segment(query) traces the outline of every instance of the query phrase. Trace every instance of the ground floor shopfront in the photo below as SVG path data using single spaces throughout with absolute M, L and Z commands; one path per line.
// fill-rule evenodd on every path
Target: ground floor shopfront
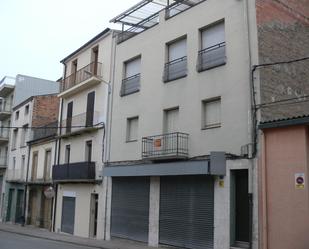
M 28 196 L 27 217 L 26 215 L 27 224 L 30 225 L 51 230 L 52 226 L 52 216 L 53 198 L 48 198 L 44 193 L 51 185 L 32 184 L 28 186 Z
M 6 182 L 5 189 L 5 194 L 3 200 L 3 220 L 7 222 L 17 223 L 21 223 L 21 225 L 24 221 L 24 200 L 25 186 L 23 183 L 11 182 Z
M 62 183 L 57 185 L 56 210 L 55 231 L 57 232 L 66 233 L 78 236 L 103 239 L 104 232 L 105 202 L 105 198 L 103 198 L 104 186 L 103 184 L 79 183 Z
M 254 209 L 252 195 L 255 183 L 253 176 L 252 162 L 248 160 L 227 160 L 225 173 L 221 175 L 211 175 L 208 170 L 203 172 L 203 162 L 196 163 L 186 162 L 167 164 L 162 165 L 157 164 L 150 170 L 141 166 L 134 166 L 130 169 L 115 166 L 105 170 L 105 175 L 109 175 L 108 207 L 107 238 L 119 237 L 148 243 L 150 246 L 169 245 L 179 248 L 210 249 L 225 249 L 235 245 L 241 248 L 247 248 L 251 244 L 253 248 L 257 248 L 256 227 L 252 225 L 256 219 L 257 213 Z M 184 166 L 191 167 L 188 171 Z M 181 170 L 177 170 L 178 165 Z M 184 173 L 179 175 L 180 171 Z

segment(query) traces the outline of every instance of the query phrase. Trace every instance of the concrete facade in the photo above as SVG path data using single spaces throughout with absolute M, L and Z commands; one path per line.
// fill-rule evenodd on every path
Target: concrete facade
M 120 43 L 116 47 L 115 73 L 113 79 L 113 101 L 111 115 L 109 149 L 107 167 L 128 166 L 146 164 L 152 164 L 151 160 L 143 160 L 142 153 L 142 138 L 166 133 L 165 114 L 166 110 L 178 109 L 179 116 L 177 125 L 178 131 L 189 134 L 189 159 L 198 158 L 208 158 L 212 151 L 224 151 L 228 154 L 235 156 L 235 159 L 227 159 L 226 175 L 224 177 L 214 176 L 214 248 L 226 249 L 234 244 L 231 226 L 231 170 L 247 170 L 249 183 L 248 194 L 253 194 L 252 221 L 252 248 L 258 248 L 258 228 L 257 183 L 255 161 L 246 157 L 251 155 L 242 150 L 252 143 L 250 84 L 250 66 L 256 53 L 257 42 L 249 44 L 252 37 L 247 33 L 250 25 L 253 38 L 256 30 L 255 19 L 255 4 L 244 1 L 206 1 L 166 20 L 164 10 L 160 11 L 158 24 L 131 38 Z M 201 30 L 224 20 L 226 55 L 226 64 L 218 67 L 201 72 L 196 72 L 198 52 L 201 48 Z M 186 38 L 187 72 L 186 76 L 179 79 L 164 83 L 162 79 L 164 66 L 167 61 L 168 53 L 168 44 L 181 38 Z M 159 247 L 160 185 L 160 177 L 151 175 L 149 197 L 150 203 L 148 245 Z M 141 57 L 140 76 L 140 89 L 134 93 L 121 97 L 122 82 L 125 77 L 126 63 L 136 57 Z M 203 101 L 220 97 L 221 119 L 220 125 L 211 129 L 203 129 L 202 124 Z M 108 182 L 108 214 L 106 238 L 111 239 L 111 225 L 113 176 Z M 128 120 L 133 117 L 138 117 L 137 139 L 133 141 L 128 141 Z M 255 51 L 252 55 L 250 49 Z
M 107 29 L 98 35 L 63 60 L 64 68 L 64 74 L 62 84 L 66 84 L 74 74 L 78 75 L 93 70 L 92 63 L 98 63 L 97 71 L 94 72 L 94 78 L 87 79 L 83 79 L 79 82 L 75 81 L 73 86 L 61 91 L 59 95 L 61 99 L 61 108 L 59 112 L 59 126 L 67 126 L 68 103 L 73 103 L 72 114 L 72 133 L 68 133 L 65 128 L 59 130 L 58 134 L 61 138 L 58 140 L 57 161 L 54 165 L 68 165 L 76 163 L 85 163 L 89 160 L 95 164 L 95 177 L 86 181 L 75 179 L 68 179 L 65 181 L 58 182 L 57 192 L 55 226 L 54 230 L 57 232 L 62 232 L 63 212 L 63 198 L 69 196 L 75 198 L 75 217 L 72 234 L 83 237 L 95 237 L 101 240 L 104 236 L 105 230 L 104 226 L 105 220 L 105 194 L 104 181 L 102 174 L 104 156 L 105 136 L 105 128 L 107 121 L 110 85 L 110 80 L 112 69 L 114 41 L 114 31 Z M 85 127 L 86 123 L 88 108 L 87 96 L 94 92 L 93 117 L 91 127 Z M 97 210 L 94 211 L 91 197 L 97 194 Z M 91 146 L 90 159 L 87 150 L 87 142 L 91 141 Z M 70 145 L 70 158 L 68 163 L 66 148 Z M 96 212 L 96 224 L 92 219 L 93 212 Z M 73 69 L 73 64 L 76 65 L 74 73 Z M 96 57 L 92 54 L 95 49 Z

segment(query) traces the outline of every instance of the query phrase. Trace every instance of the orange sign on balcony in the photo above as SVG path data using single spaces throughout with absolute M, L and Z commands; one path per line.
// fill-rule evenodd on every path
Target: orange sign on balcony
M 161 139 L 155 139 L 154 142 L 154 146 L 157 148 L 162 146 L 161 141 Z

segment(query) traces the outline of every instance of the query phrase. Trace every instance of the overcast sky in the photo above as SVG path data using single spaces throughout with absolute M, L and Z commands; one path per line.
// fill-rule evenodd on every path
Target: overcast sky
M 124 11 L 138 2 L 140 0 L 114 0 L 112 1 L 104 0 L 19 0 L 0 0 L 0 80 L 5 76 L 15 76 L 18 74 L 22 74 L 52 80 L 56 80 L 62 76 L 62 66 L 59 61 L 65 57 L 102 31 L 107 27 L 115 28 L 119 27 L 109 23 L 109 20 Z

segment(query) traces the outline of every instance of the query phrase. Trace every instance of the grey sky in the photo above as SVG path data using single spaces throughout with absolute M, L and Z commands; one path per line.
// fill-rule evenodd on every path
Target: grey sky
M 13 76 L 17 74 L 23 74 L 52 80 L 56 80 L 62 76 L 62 65 L 58 62 L 62 59 L 96 35 L 108 27 L 116 28 L 117 26 L 109 23 L 109 20 L 138 2 L 140 0 L 115 0 L 111 1 L 103 0 L 15 0 L 0 0 L 0 79 L 6 75 Z

